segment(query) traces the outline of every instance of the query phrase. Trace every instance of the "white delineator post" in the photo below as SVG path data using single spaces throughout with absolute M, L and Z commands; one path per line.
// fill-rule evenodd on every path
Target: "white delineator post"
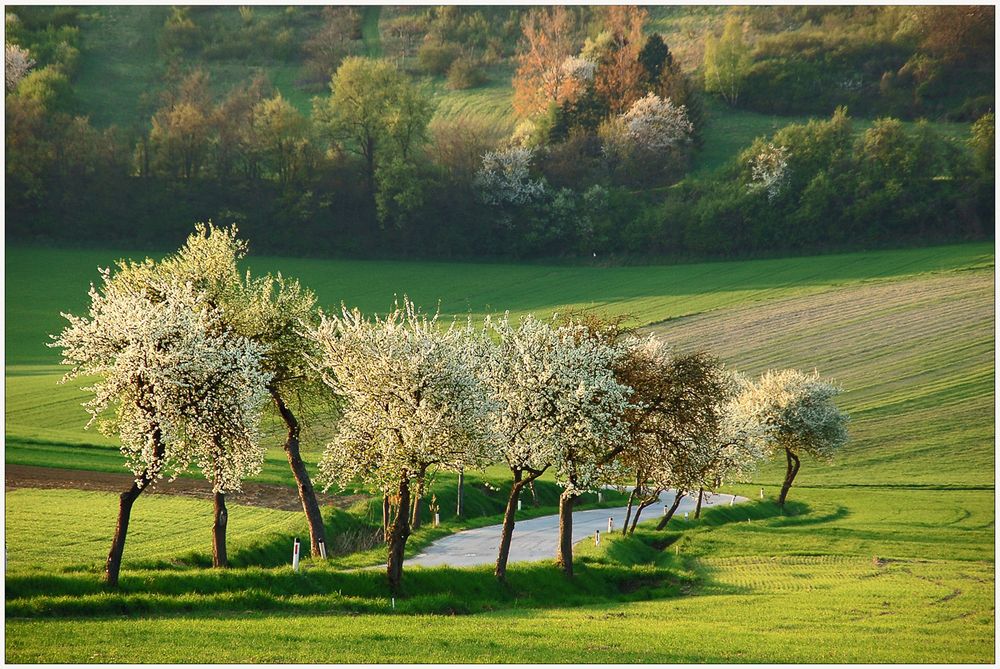
M 434 518 L 434 527 L 438 527 L 440 524 L 440 520 L 439 513 L 435 511 Z
M 522 503 L 520 499 L 518 499 L 517 504 L 517 510 L 520 511 L 521 511 L 522 507 Z
M 613 528 L 614 524 L 613 517 L 609 517 L 608 522 L 608 533 L 609 533 L 613 532 Z
M 325 543 L 323 539 L 319 539 L 318 542 L 321 558 L 325 560 L 327 559 L 327 553 Z
M 599 530 L 595 530 L 595 545 L 599 546 L 601 538 Z
M 598 503 L 602 503 L 603 501 L 603 495 L 602 491 L 598 491 L 597 495 L 598 501 Z
M 300 552 L 300 542 L 298 538 L 295 538 L 293 544 L 292 566 L 294 572 L 298 572 L 299 568 Z

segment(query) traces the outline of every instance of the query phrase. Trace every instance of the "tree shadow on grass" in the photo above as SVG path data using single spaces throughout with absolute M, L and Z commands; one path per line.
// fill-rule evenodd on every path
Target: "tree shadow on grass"
M 580 563 L 573 579 L 566 578 L 551 561 L 513 566 L 504 585 L 496 581 L 490 566 L 460 570 L 446 567 L 410 568 L 404 574 L 402 592 L 393 599 L 381 570 L 336 571 L 321 565 L 296 573 L 289 568 L 271 569 L 256 568 L 219 570 L 207 569 L 130 571 L 122 575 L 118 591 L 107 591 L 93 574 L 28 573 L 7 575 L 6 616 L 20 618 L 131 615 L 237 611 L 270 611 L 435 614 L 461 615 L 501 609 L 544 609 L 667 597 L 679 594 L 684 579 L 668 570 L 646 565 L 633 566 Z

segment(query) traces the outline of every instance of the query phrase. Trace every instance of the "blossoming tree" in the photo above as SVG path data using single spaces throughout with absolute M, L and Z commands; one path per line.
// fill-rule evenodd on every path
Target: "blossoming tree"
M 412 489 L 431 467 L 455 471 L 489 463 L 491 441 L 487 418 L 489 400 L 473 369 L 472 350 L 466 328 L 438 328 L 437 318 L 421 314 L 407 299 L 384 317 L 365 318 L 359 311 L 343 309 L 341 315 L 323 316 L 311 334 L 320 351 L 311 363 L 344 403 L 334 439 L 328 444 L 320 463 L 321 476 L 330 485 L 337 482 L 342 488 L 359 479 L 394 501 L 395 513 L 386 533 L 388 547 L 387 576 L 393 592 L 400 588 L 405 545 L 411 530 L 409 514 Z
M 847 441 L 849 416 L 836 407 L 834 399 L 841 389 L 831 383 L 821 379 L 817 371 L 810 373 L 790 369 L 781 371 L 768 370 L 754 383 L 746 383 L 739 400 L 742 411 L 767 429 L 765 443 L 771 453 L 784 451 L 787 463 L 786 474 L 777 503 L 783 506 L 800 466 L 800 456 L 805 453 L 821 460 L 829 460 Z
M 614 383 L 602 366 L 608 354 L 582 338 L 580 328 L 556 327 L 528 315 L 515 326 L 505 314 L 501 319 L 487 322 L 486 328 L 495 335 L 496 343 L 491 346 L 487 336 L 484 354 L 478 357 L 481 374 L 494 401 L 490 413 L 499 459 L 505 462 L 513 474 L 513 483 L 505 511 L 495 573 L 499 580 L 505 580 L 518 497 L 523 489 L 555 464 L 567 490 L 560 502 L 564 531 L 570 534 L 572 501 L 579 488 L 592 485 L 596 476 L 596 452 L 607 438 L 615 438 L 617 423 L 609 418 L 617 414 L 616 401 L 622 401 L 624 391 Z M 571 543 L 560 541 L 560 556 L 571 573 Z
M 592 490 L 613 480 L 618 474 L 619 454 L 627 439 L 626 411 L 631 405 L 629 399 L 632 389 L 617 380 L 614 371 L 627 352 L 623 343 L 594 332 L 585 325 L 571 320 L 555 329 L 553 344 L 556 348 L 553 373 L 542 386 L 550 395 L 552 430 L 552 467 L 556 480 L 563 488 L 559 506 L 559 539 L 557 562 L 566 575 L 573 576 L 572 529 L 572 513 L 575 502 L 581 493 Z
M 261 347 L 226 328 L 217 309 L 205 308 L 203 297 L 189 284 L 165 281 L 138 282 L 129 267 L 148 268 L 149 264 L 119 264 L 120 279 L 103 269 L 101 290 L 91 285 L 89 314 L 82 317 L 64 314 L 69 323 L 51 345 L 62 349 L 63 363 L 74 366 L 63 381 L 82 376 L 99 376 L 99 380 L 87 389 L 95 395 L 85 405 L 91 416 L 88 426 L 96 422 L 103 431 L 120 439 L 122 452 L 136 481 L 121 495 L 118 520 L 106 567 L 106 582 L 113 587 L 117 584 L 132 506 L 143 490 L 166 476 L 175 477 L 195 461 L 212 481 L 216 495 L 215 564 L 225 564 L 225 490 L 238 489 L 242 478 L 259 470 L 264 453 L 257 445 L 261 407 L 269 374 L 261 368 Z
M 263 352 L 263 366 L 271 375 L 266 389 L 286 429 L 284 450 L 297 485 L 298 495 L 308 522 L 312 556 L 319 557 L 321 543 L 325 542 L 325 529 L 311 479 L 300 453 L 301 429 L 292 400 L 297 397 L 310 398 L 322 393 L 322 387 L 307 363 L 307 355 L 315 352 L 313 340 L 304 334 L 303 327 L 317 322 L 316 296 L 297 281 L 282 276 L 241 274 L 238 264 L 247 254 L 247 243 L 239 237 L 237 227 L 219 228 L 199 223 L 178 252 L 157 263 L 149 261 L 131 266 L 137 284 L 159 277 L 179 282 L 189 282 L 198 288 L 206 305 L 219 309 L 228 328 L 260 345 Z

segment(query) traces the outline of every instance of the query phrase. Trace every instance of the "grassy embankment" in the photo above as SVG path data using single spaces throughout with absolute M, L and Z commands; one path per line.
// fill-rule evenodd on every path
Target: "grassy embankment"
M 992 246 L 974 245 L 824 258 L 647 268 L 573 268 L 280 261 L 280 267 L 316 288 L 325 304 L 345 298 L 367 310 L 384 308 L 392 293 L 404 289 L 425 305 L 440 299 L 444 313 L 482 312 L 507 306 L 516 312 L 546 313 L 565 304 L 634 314 L 680 346 L 707 346 L 733 365 L 752 373 L 768 366 L 817 366 L 846 385 L 842 403 L 852 414 L 852 443 L 832 466 L 805 461 L 788 516 L 779 515 L 769 502 L 713 510 L 700 524 L 676 522 L 666 535 L 644 530 L 638 540 L 605 542 L 600 552 L 583 542 L 579 584 L 567 586 L 544 565 L 513 569 L 511 590 L 497 591 L 486 570 L 411 570 L 406 595 L 393 615 L 378 575 L 338 570 L 361 562 L 348 557 L 295 577 L 286 569 L 237 568 L 224 576 L 192 567 L 150 570 L 208 540 L 208 503 L 151 497 L 142 501 L 148 513 L 177 526 L 144 548 L 136 533 L 129 548 L 138 568 L 125 571 L 122 594 L 101 593 L 92 570 L 104 551 L 98 538 L 101 502 L 27 491 L 8 494 L 8 541 L 13 541 L 8 586 L 7 660 L 129 660 L 148 652 L 177 661 L 203 659 L 207 638 L 215 660 L 425 661 L 522 659 L 533 661 L 908 661 L 991 661 L 993 657 L 993 373 Z M 39 334 L 59 328 L 58 309 L 80 309 L 97 254 L 86 252 L 57 254 L 12 249 L 8 254 L 8 463 L 12 457 L 67 466 L 68 445 L 44 453 L 16 440 L 40 429 L 55 444 L 89 439 L 77 430 L 82 415 L 74 390 L 55 389 L 51 353 L 35 345 Z M 282 540 L 302 522 L 293 514 L 239 509 L 233 516 L 234 554 L 240 564 L 276 564 Z M 25 547 L 57 510 L 63 520 L 48 541 L 61 550 L 31 548 L 19 558 L 44 563 L 38 572 L 15 563 L 15 542 Z M 202 505 L 201 520 L 179 522 L 195 508 L 159 511 L 160 503 Z M 772 494 L 781 472 L 768 466 L 757 478 Z M 46 410 L 32 413 L 31 405 L 43 396 L 53 400 Z M 278 267 L 277 259 L 254 259 L 255 269 Z M 737 489 L 753 497 L 759 483 Z M 430 615 L 450 612 L 477 614 L 466 617 Z

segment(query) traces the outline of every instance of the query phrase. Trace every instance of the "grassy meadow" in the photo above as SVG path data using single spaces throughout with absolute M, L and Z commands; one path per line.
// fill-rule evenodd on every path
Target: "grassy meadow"
M 380 547 L 313 564 L 296 576 L 284 563 L 291 535 L 303 532 L 301 514 L 232 505 L 230 531 L 234 568 L 223 574 L 202 567 L 210 553 L 211 503 L 152 494 L 137 502 L 119 592 L 105 592 L 98 581 L 117 500 L 108 492 L 14 490 L 7 493 L 7 662 L 207 661 L 432 662 L 990 662 L 994 661 L 994 250 L 992 244 L 965 245 L 802 258 L 647 267 L 553 266 L 298 260 L 251 257 L 249 267 L 301 277 L 330 308 L 345 303 L 378 312 L 404 291 L 420 304 L 462 317 L 502 311 L 543 315 L 570 307 L 625 314 L 682 349 L 706 347 L 735 368 L 754 374 L 768 367 L 816 367 L 845 386 L 840 405 L 852 414 L 850 445 L 829 465 L 805 459 L 785 515 L 772 504 L 784 463 L 765 466 L 752 483 L 732 489 L 754 500 L 747 505 L 713 508 L 698 522 L 675 519 L 663 534 L 644 523 L 634 538 L 577 544 L 580 565 L 574 582 L 566 582 L 549 563 L 512 566 L 509 588 L 495 586 L 489 569 L 411 569 L 404 577 L 404 595 L 393 610 L 380 572 L 354 569 L 380 560 Z M 59 386 L 58 356 L 43 343 L 62 326 L 59 311 L 83 311 L 88 281 L 123 251 L 6 249 L 6 462 L 121 472 L 114 443 L 83 426 L 82 394 L 72 386 Z M 411 541 L 411 551 L 446 532 L 498 520 L 504 473 L 498 468 L 466 478 L 475 517 L 421 530 Z M 350 512 L 324 507 L 331 533 L 346 535 L 375 523 L 372 508 L 362 503 Z M 291 483 L 281 450 L 274 447 L 260 481 Z M 524 513 L 543 513 L 555 503 L 555 486 L 544 480 L 537 486 L 542 506 Z M 443 510 L 454 508 L 453 479 L 441 476 L 437 488 Z M 305 450 L 313 464 L 320 447 L 316 439 Z

